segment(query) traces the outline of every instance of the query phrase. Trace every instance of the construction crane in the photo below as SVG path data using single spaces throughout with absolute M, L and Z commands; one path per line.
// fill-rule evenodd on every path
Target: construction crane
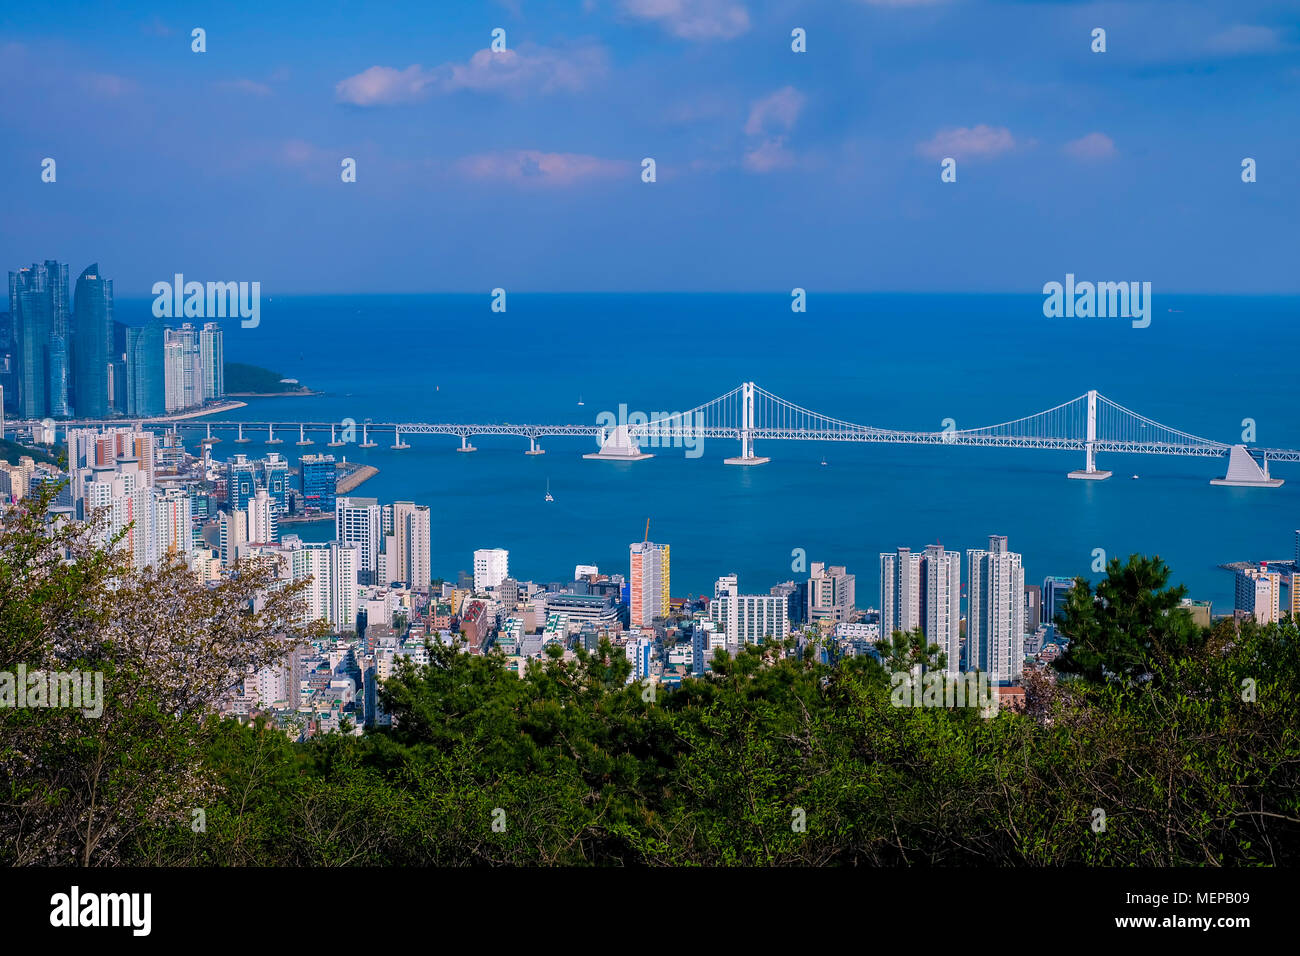
M 645 531 L 645 535 L 643 543 L 648 543 L 648 533 L 650 524 L 650 520 L 651 519 L 647 518 Z

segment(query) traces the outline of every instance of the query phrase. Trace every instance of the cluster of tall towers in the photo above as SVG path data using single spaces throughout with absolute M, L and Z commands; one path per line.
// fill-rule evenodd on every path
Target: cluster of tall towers
M 87 267 L 77 278 L 70 296 L 68 265 L 51 260 L 9 272 L 9 313 L 12 332 L 6 400 L 17 417 L 31 420 L 47 418 L 107 419 L 116 415 L 151 417 L 198 405 L 224 393 L 222 331 L 217 323 L 168 329 L 156 318 L 141 326 L 130 326 L 114 320 L 113 280 L 102 277 L 97 262 Z
M 937 644 L 946 657 L 946 670 L 954 674 L 963 669 L 985 671 L 994 682 L 1010 682 L 1021 676 L 1025 624 L 1024 573 L 1021 555 L 1008 550 L 1006 536 L 990 536 L 988 548 L 968 550 L 968 617 L 964 654 L 961 639 L 961 554 L 933 544 L 918 554 L 907 548 L 880 555 L 881 579 L 881 634 L 886 638 L 898 631 L 908 633 L 919 628 L 930 644 Z
M 97 263 L 89 266 L 76 278 L 75 295 L 70 297 L 68 265 L 50 260 L 9 273 L 9 301 L 14 343 L 13 353 L 16 412 L 23 418 L 68 417 L 75 412 L 82 417 L 107 417 L 112 402 L 113 306 L 112 280 L 101 277 Z

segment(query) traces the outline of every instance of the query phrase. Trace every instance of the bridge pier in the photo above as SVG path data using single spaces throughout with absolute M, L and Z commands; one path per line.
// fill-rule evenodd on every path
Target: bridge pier
M 540 455 L 545 454 L 545 450 L 537 447 L 535 437 L 529 437 L 530 445 L 530 449 L 524 453 L 527 455 Z
M 756 456 L 754 453 L 752 433 L 754 428 L 754 383 L 746 382 L 743 387 L 742 398 L 742 407 L 743 419 L 741 431 L 741 456 L 724 459 L 724 463 L 730 465 L 756 465 L 769 462 L 771 458 Z
M 314 441 L 306 438 L 305 433 L 305 425 L 300 424 L 300 439 L 295 443 L 298 447 L 314 445 Z
M 607 460 L 638 461 L 655 457 L 651 454 L 642 452 L 636 440 L 630 433 L 628 424 L 617 425 L 612 431 L 602 430 L 601 446 L 599 452 L 582 455 L 585 460 Z
M 467 453 L 477 451 L 476 447 L 468 443 L 468 435 L 461 435 L 461 446 L 456 450 L 460 453 Z
M 272 445 L 277 445 L 282 443 L 282 440 L 274 437 L 273 426 L 274 425 L 268 424 L 268 437 L 265 444 Z
M 211 424 L 207 423 L 207 430 L 206 443 L 213 444 L 220 442 L 222 439 L 219 437 L 215 437 L 212 435 Z
M 1070 479 L 1089 480 L 1105 480 L 1112 476 L 1112 472 L 1096 469 L 1094 444 L 1096 440 L 1096 406 L 1097 392 L 1094 388 L 1087 393 L 1088 404 L 1087 419 L 1087 434 L 1085 442 L 1085 469 L 1073 471 L 1067 474 Z
M 345 443 L 337 440 L 336 433 L 336 426 L 332 422 L 331 427 L 331 437 L 327 447 L 342 447 Z
M 1226 475 L 1222 478 L 1212 479 L 1209 484 L 1219 486 L 1248 487 L 1280 487 L 1283 483 L 1283 479 L 1271 479 L 1268 472 L 1267 457 L 1265 453 L 1262 469 L 1244 445 L 1239 444 L 1232 446 L 1229 456 L 1229 464 Z
M 401 441 L 400 432 L 396 427 L 395 430 L 395 439 L 394 443 L 391 447 L 392 450 L 397 450 L 408 449 L 410 445 Z
M 234 443 L 248 443 L 252 440 L 245 437 L 243 433 L 243 424 L 238 424 L 238 435 Z
M 364 448 L 372 448 L 377 447 L 377 443 L 370 441 L 368 437 L 368 425 L 363 423 L 363 440 L 359 447 Z

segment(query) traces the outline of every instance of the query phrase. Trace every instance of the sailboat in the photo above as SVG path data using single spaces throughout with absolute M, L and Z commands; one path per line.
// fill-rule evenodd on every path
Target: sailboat
M 580 394 L 578 402 L 577 401 L 578 406 L 582 406 L 585 404 Z
M 549 485 L 549 478 L 547 481 L 547 489 L 545 497 L 545 502 L 553 502 L 554 499 L 550 492 Z

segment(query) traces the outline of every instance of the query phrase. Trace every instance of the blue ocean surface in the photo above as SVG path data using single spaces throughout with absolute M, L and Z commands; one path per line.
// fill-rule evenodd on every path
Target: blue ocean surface
M 259 327 L 225 321 L 226 360 L 261 364 L 325 394 L 257 400 L 218 419 L 595 424 L 600 413 L 686 411 L 749 380 L 799 405 L 857 424 L 937 431 L 949 417 L 962 429 L 1017 419 L 1093 389 L 1158 422 L 1225 443 L 1241 442 L 1245 419 L 1253 419 L 1258 446 L 1300 449 L 1295 363 L 1300 351 L 1300 298 L 1161 295 L 1156 289 L 1151 325 L 1137 330 L 1126 319 L 1045 319 L 1040 295 L 816 294 L 804 314 L 791 313 L 789 294 L 509 294 L 505 314 L 490 311 L 491 295 L 263 297 Z M 1293 558 L 1300 519 L 1300 464 L 1272 464 L 1277 489 L 1213 487 L 1227 459 L 1101 454 L 1097 465 L 1115 473 L 1105 482 L 1068 481 L 1065 473 L 1084 466 L 1081 451 L 760 440 L 756 452 L 773 460 L 756 467 L 725 466 L 739 442 L 707 439 L 697 459 L 678 449 L 649 449 L 656 457 L 633 464 L 583 460 L 595 438 L 552 438 L 541 443 L 547 454 L 526 457 L 527 439 L 475 437 L 476 454 L 459 454 L 453 436 L 402 436 L 412 447 L 394 452 L 391 433 L 374 435 L 378 448 L 313 446 L 377 466 L 380 472 L 354 494 L 431 505 L 434 574 L 451 578 L 471 565 L 474 548 L 507 547 L 513 576 L 545 582 L 570 580 L 576 563 L 627 573 L 629 544 L 644 537 L 671 544 L 673 596 L 710 592 L 717 576 L 735 571 L 749 594 L 795 576 L 795 557 L 844 565 L 857 576 L 858 605 L 879 605 L 879 552 L 939 542 L 951 550 L 985 546 L 989 534 L 1004 534 L 1024 559 L 1028 584 L 1053 574 L 1093 578 L 1094 552 L 1159 554 L 1193 598 L 1213 601 L 1215 612 L 1231 611 L 1233 580 L 1221 562 Z M 217 456 L 268 451 L 254 434 L 252 444 L 217 444 Z M 119 302 L 119 319 L 142 321 L 149 302 Z M 312 541 L 332 537 L 332 523 L 294 527 Z M 293 433 L 277 449 L 297 461 Z

